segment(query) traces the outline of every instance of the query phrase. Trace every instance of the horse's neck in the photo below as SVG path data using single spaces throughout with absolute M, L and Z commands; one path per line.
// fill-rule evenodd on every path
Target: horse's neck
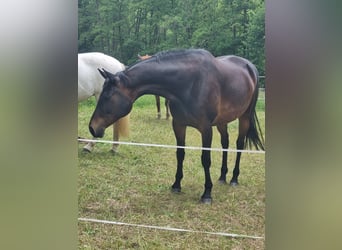
M 162 69 L 155 67 L 150 69 L 140 71 L 142 70 L 133 70 L 130 72 L 128 74 L 130 81 L 130 85 L 133 90 L 135 99 L 145 94 L 151 94 L 163 96 L 167 98 L 171 98 L 174 94 L 172 91 L 175 81 L 172 77 L 172 73 L 170 77 L 166 78 L 165 75 L 170 73 L 164 70 L 166 69 Z M 169 70 L 172 71 L 172 69 Z

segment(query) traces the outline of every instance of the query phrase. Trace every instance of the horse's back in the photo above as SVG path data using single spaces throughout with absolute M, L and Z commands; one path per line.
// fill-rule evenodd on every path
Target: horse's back
M 124 65 L 114 58 L 99 52 L 91 52 L 89 53 L 82 53 L 78 54 L 78 101 L 84 100 L 94 95 L 97 96 L 100 94 L 104 80 L 97 70 L 97 68 L 104 68 L 113 73 L 124 70 Z
M 257 69 L 255 65 L 251 62 L 245 58 L 233 55 L 225 55 L 227 56 L 223 56 L 217 57 L 218 60 L 225 63 L 229 67 L 238 67 L 242 71 L 248 72 L 253 79 L 256 80 L 257 80 L 259 74 Z

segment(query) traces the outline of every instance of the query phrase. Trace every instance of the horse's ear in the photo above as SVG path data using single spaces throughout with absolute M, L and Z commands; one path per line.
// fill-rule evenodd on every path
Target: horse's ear
M 102 70 L 98 68 L 98 70 L 101 75 L 104 79 L 108 78 L 105 71 L 104 70 L 103 68 Z
M 115 75 L 112 73 L 108 71 L 103 68 L 101 69 L 103 70 L 99 70 L 100 74 L 106 79 L 106 78 L 113 79 L 115 78 Z

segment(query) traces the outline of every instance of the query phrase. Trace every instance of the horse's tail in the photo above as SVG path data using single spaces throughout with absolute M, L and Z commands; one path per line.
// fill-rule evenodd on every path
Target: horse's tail
M 256 109 L 256 105 L 258 98 L 259 91 L 258 84 L 258 74 L 259 76 L 257 69 L 251 65 L 247 64 L 247 67 L 248 71 L 252 78 L 256 83 L 255 89 L 250 107 L 249 106 L 250 112 L 250 125 L 246 136 L 245 147 L 247 147 L 251 148 L 252 144 L 254 145 L 256 149 L 266 150 L 265 149 L 264 144 L 264 140 L 263 136 L 257 116 Z
M 129 128 L 130 114 L 127 115 L 121 118 L 116 122 L 115 123 L 115 130 L 117 130 L 119 134 L 119 136 L 126 137 L 130 136 L 129 135 Z

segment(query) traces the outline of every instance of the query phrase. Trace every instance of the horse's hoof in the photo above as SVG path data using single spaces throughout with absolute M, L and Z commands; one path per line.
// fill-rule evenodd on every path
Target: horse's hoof
M 92 153 L 90 152 L 92 151 L 87 148 L 83 148 L 82 152 L 87 153 Z
M 88 144 L 83 147 L 83 151 L 85 151 L 89 153 L 92 151 L 93 147 L 92 145 L 88 143 Z
M 201 199 L 201 203 L 209 205 L 211 205 L 212 201 L 212 198 L 208 197 L 204 198 L 203 196 Z
M 227 184 L 227 181 L 223 179 L 219 179 L 218 182 L 219 180 L 219 184 L 223 184 L 223 185 Z
M 174 193 L 181 193 L 181 188 L 177 188 L 171 187 L 171 192 Z
M 110 152 L 114 155 L 118 154 L 117 150 L 111 149 Z
M 233 187 L 238 186 L 238 182 L 234 181 L 231 181 L 230 183 L 230 187 L 231 186 Z

